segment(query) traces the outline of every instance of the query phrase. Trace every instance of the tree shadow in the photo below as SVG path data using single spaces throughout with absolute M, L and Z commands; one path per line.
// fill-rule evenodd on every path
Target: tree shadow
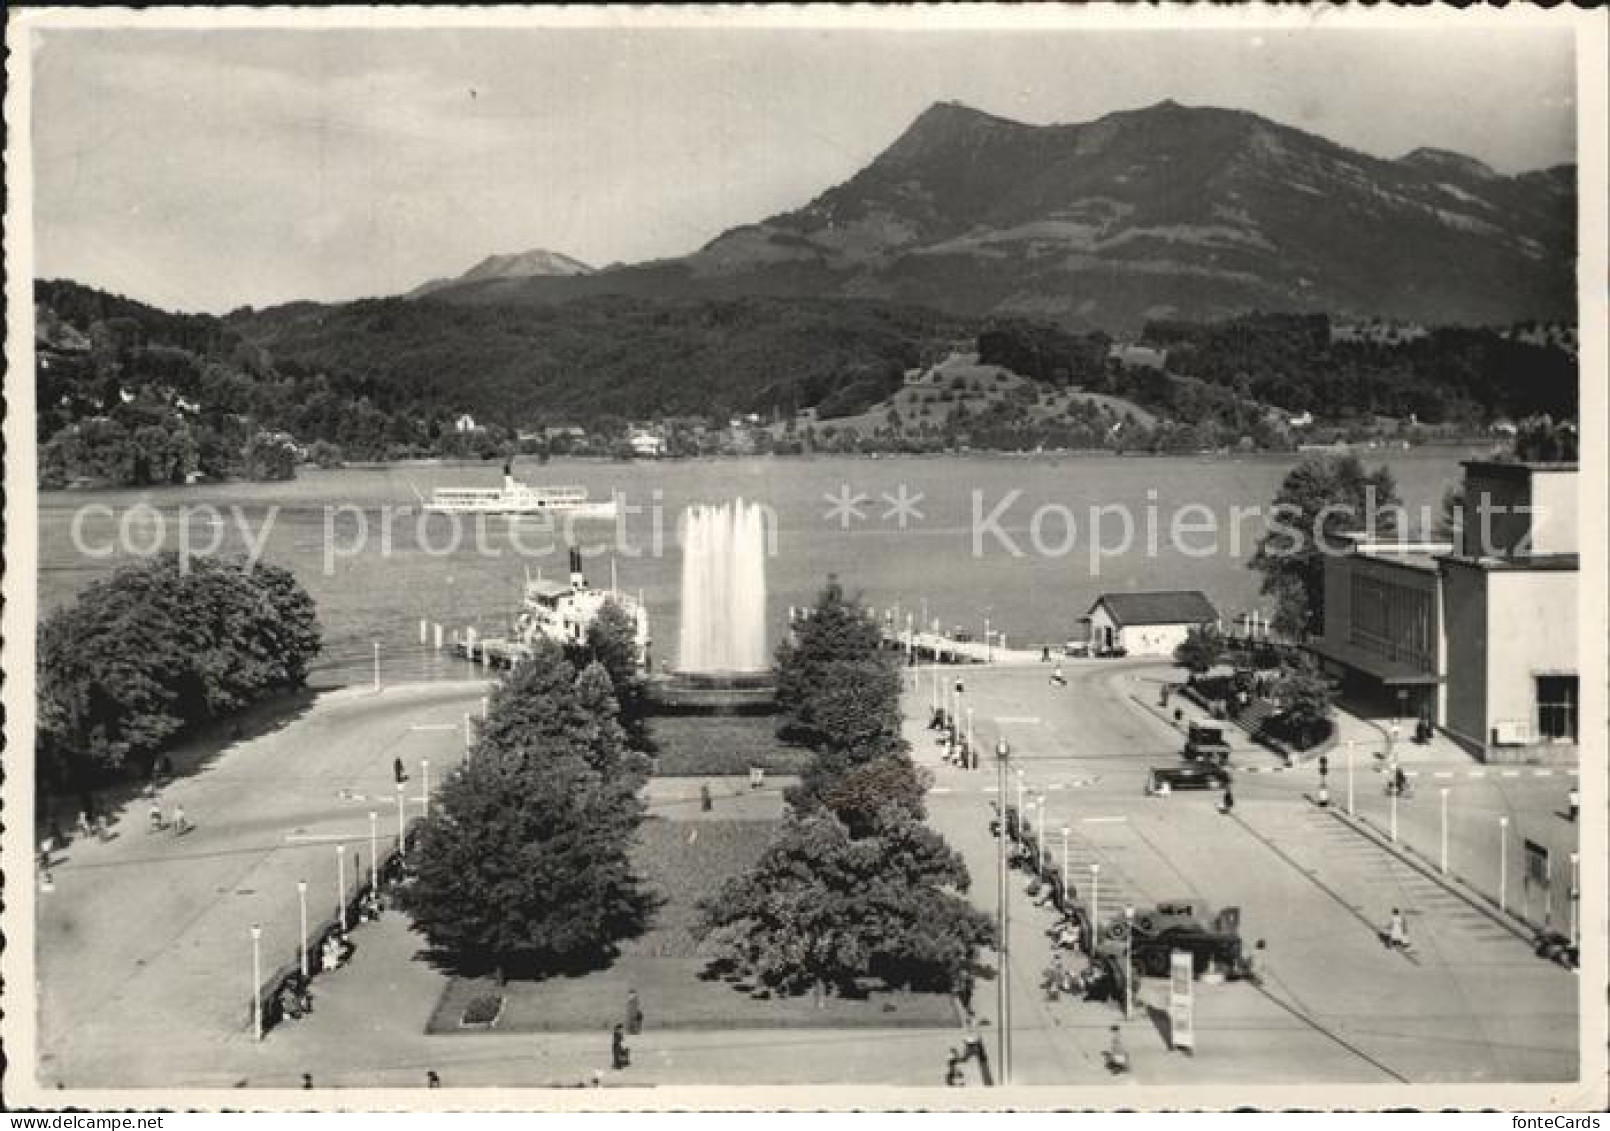
M 84 835 L 75 831 L 76 816 L 81 812 L 91 817 L 104 817 L 108 825 L 122 818 L 130 805 L 139 800 L 154 797 L 157 792 L 174 782 L 203 774 L 233 747 L 283 731 L 307 715 L 322 689 L 302 687 L 260 702 L 231 717 L 208 720 L 189 728 L 174 744 L 146 763 L 105 770 L 79 788 L 43 793 L 36 799 L 37 835 L 53 837 L 59 848 Z M 118 834 L 110 832 L 104 839 L 113 839 Z

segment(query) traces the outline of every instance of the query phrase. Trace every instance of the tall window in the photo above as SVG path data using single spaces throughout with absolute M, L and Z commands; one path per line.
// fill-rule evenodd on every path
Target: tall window
M 1578 701 L 1578 676 L 1540 676 L 1536 678 L 1538 732 L 1541 738 L 1576 742 L 1578 737 L 1577 707 Z

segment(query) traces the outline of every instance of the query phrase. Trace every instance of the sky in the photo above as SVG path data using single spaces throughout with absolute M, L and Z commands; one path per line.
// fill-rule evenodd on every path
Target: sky
M 1384 158 L 1427 145 L 1467 153 L 1508 174 L 1576 159 L 1572 32 L 1563 28 L 1338 29 L 1291 25 L 1283 29 L 1202 31 L 575 28 L 380 30 L 36 30 L 32 53 L 36 276 L 72 278 L 166 308 L 210 312 L 303 299 L 330 301 L 405 291 L 432 277 L 459 274 L 487 255 L 546 247 L 600 266 L 690 253 L 727 229 L 797 207 L 867 164 L 933 101 L 953 100 L 1027 123 L 1079 122 L 1165 100 L 1246 109 Z

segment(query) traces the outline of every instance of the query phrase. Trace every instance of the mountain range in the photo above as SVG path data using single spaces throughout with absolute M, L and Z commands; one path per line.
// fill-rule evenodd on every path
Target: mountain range
M 1165 103 L 1080 124 L 1035 126 L 949 102 L 933 105 L 865 168 L 798 209 L 731 229 L 688 256 L 579 274 L 490 271 L 429 289 L 430 298 L 457 303 L 545 303 L 601 293 L 646 298 L 820 297 L 871 298 L 969 316 L 1008 315 L 1122 333 L 1157 319 L 1218 319 L 1253 310 L 1322 311 L 1343 318 L 1382 317 L 1434 324 L 1482 324 L 1575 319 L 1575 167 L 1568 165 L 1506 177 L 1468 156 L 1426 147 L 1394 160 L 1373 157 L 1248 112 Z

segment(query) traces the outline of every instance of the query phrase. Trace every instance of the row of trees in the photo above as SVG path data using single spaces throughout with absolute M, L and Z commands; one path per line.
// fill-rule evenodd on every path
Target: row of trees
M 593 622 L 585 641 L 567 651 L 550 642 L 538 643 L 493 694 L 475 745 L 459 768 L 445 780 L 419 833 L 414 853 L 415 875 L 400 897 L 433 961 L 458 973 L 534 977 L 593 968 L 614 958 L 620 942 L 644 931 L 657 903 L 635 871 L 630 852 L 646 808 L 639 794 L 648 772 L 642 726 L 643 696 L 631 642 L 634 628 L 626 612 L 611 601 Z
M 227 717 L 264 698 L 305 684 L 309 664 L 322 647 L 314 602 L 291 573 L 276 566 L 205 557 L 182 562 L 171 553 L 134 563 L 87 587 L 74 602 L 47 615 L 38 628 L 38 768 L 41 788 L 83 789 L 120 772 L 148 773 L 159 753 L 188 728 L 205 721 Z
M 993 923 L 963 898 L 971 880 L 961 856 L 924 823 L 928 776 L 913 763 L 901 734 L 899 672 L 881 655 L 878 629 L 866 612 L 847 599 L 838 582 L 832 580 L 778 653 L 778 696 L 793 736 L 813 747 L 815 755 L 800 784 L 787 794 L 789 810 L 781 831 L 752 870 L 730 880 L 701 905 L 703 929 L 716 946 L 720 962 L 782 992 L 856 993 L 869 978 L 884 985 L 943 991 L 965 990 L 977 972 L 977 951 L 994 942 Z

